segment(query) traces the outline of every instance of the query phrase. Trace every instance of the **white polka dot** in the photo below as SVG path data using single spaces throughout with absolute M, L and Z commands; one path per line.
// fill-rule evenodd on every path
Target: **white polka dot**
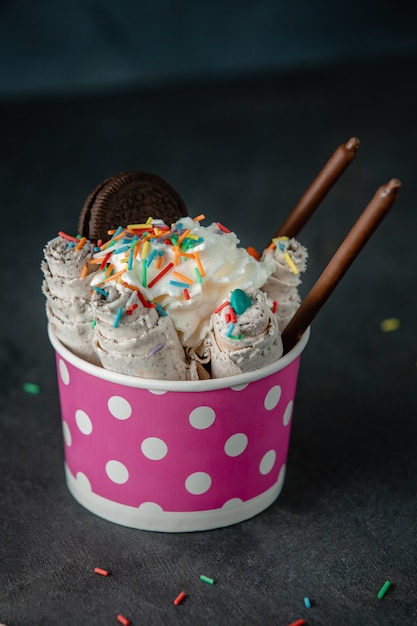
M 149 389 L 148 391 L 153 394 L 156 395 L 162 395 L 167 393 L 167 390 L 161 390 L 153 389 Z
M 112 482 L 119 484 L 123 484 L 127 482 L 129 478 L 129 474 L 128 470 L 125 465 L 120 462 L 116 460 L 111 460 L 106 463 L 106 467 L 105 467 L 107 475 Z
M 150 437 L 142 441 L 141 448 L 142 452 L 144 456 L 151 460 L 160 460 L 166 456 L 168 452 L 168 448 L 166 443 L 162 439 L 155 437 Z
M 272 469 L 275 463 L 276 458 L 276 454 L 275 450 L 269 450 L 263 457 L 260 464 L 259 468 L 260 474 L 264 475 L 268 474 Z
M 194 495 L 200 495 L 206 492 L 210 489 L 212 482 L 210 475 L 204 472 L 195 472 L 187 477 L 185 484 L 186 490 L 190 493 Z
M 156 503 L 152 502 L 143 502 L 138 508 L 139 511 L 145 515 L 151 515 L 163 513 L 163 510 L 161 506 Z
M 63 421 L 62 425 L 63 433 L 64 440 L 66 445 L 69 447 L 72 445 L 72 437 L 70 429 L 67 423 L 68 422 Z
M 189 415 L 189 419 L 190 423 L 194 428 L 199 429 L 205 429 L 210 427 L 214 422 L 216 417 L 216 413 L 211 407 L 205 406 L 199 406 L 191 411 Z
M 231 389 L 235 391 L 240 391 L 244 389 L 248 386 L 249 383 L 245 383 L 247 384 L 235 385 L 237 386 L 232 386 Z
M 76 476 L 76 480 L 78 484 L 78 487 L 85 491 L 91 492 L 92 491 L 90 482 L 86 475 L 85 474 L 81 472 L 77 472 Z
M 120 420 L 124 420 L 129 418 L 131 416 L 132 410 L 130 403 L 124 398 L 120 396 L 111 396 L 108 401 L 108 408 L 111 414 L 116 418 Z
M 248 442 L 248 438 L 245 434 L 241 433 L 236 433 L 230 437 L 226 442 L 224 448 L 226 454 L 231 457 L 235 457 L 240 455 L 246 449 Z
M 75 414 L 76 423 L 80 431 L 85 435 L 90 435 L 93 429 L 93 426 L 90 418 L 87 413 L 80 409 L 78 409 Z
M 228 500 L 223 504 L 222 509 L 231 509 L 235 507 L 239 506 L 242 504 L 242 500 L 239 498 L 232 498 Z
M 293 410 L 293 401 L 291 400 L 288 404 L 285 410 L 283 417 L 283 422 L 284 426 L 287 426 L 289 423 L 291 419 Z
M 274 385 L 268 392 L 265 397 L 264 403 L 265 409 L 270 410 L 274 409 L 277 405 L 280 399 L 281 395 L 281 387 L 278 385 Z
M 66 363 L 61 359 L 60 358 L 59 365 L 59 371 L 62 382 L 66 385 L 68 385 L 70 381 L 70 377 L 68 369 Z

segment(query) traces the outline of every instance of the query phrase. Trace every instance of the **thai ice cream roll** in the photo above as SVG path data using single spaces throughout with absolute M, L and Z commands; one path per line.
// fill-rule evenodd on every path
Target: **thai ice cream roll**
M 43 276 L 42 290 L 46 298 L 46 311 L 48 319 L 62 343 L 77 355 L 93 363 L 98 363 L 92 344 L 93 331 L 91 326 L 93 317 L 90 301 L 91 288 L 90 283 L 92 275 L 98 268 L 90 262 L 92 256 L 91 245 L 87 240 L 78 240 L 77 238 L 58 236 L 47 243 L 44 249 L 44 259 L 41 264 Z
M 267 302 L 266 295 L 259 290 L 249 293 L 236 289 L 230 294 L 230 300 L 213 313 L 210 322 L 210 332 L 206 344 L 211 356 L 211 378 L 217 378 L 234 375 L 258 369 L 276 360 L 282 355 L 283 349 L 277 319 Z
M 307 249 L 303 246 L 294 238 L 279 237 L 273 240 L 272 246 L 265 251 L 263 257 L 274 264 L 274 269 L 272 273 L 265 283 L 262 288 L 268 295 L 268 301 L 270 305 L 276 313 L 281 333 L 292 318 L 299 307 L 301 302 L 298 290 L 301 280 L 300 274 L 306 271 L 307 263 Z
M 131 289 L 118 282 L 112 282 L 99 287 L 95 285 L 92 304 L 95 321 L 93 344 L 102 367 L 119 373 L 147 378 L 171 380 L 188 380 L 188 366 L 186 356 L 173 323 L 168 315 L 160 314 L 154 304 L 148 301 L 143 296 L 138 296 L 138 290 Z

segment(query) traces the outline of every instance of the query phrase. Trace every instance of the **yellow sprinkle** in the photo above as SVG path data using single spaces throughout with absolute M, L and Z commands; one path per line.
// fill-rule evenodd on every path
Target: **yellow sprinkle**
M 149 242 L 147 239 L 143 244 L 143 246 L 141 252 L 141 257 L 142 259 L 146 258 L 148 254 L 148 250 L 150 246 Z
M 193 240 L 198 240 L 198 236 L 197 235 L 189 234 L 188 237 L 188 239 Z
M 289 237 L 287 236 L 279 236 L 281 237 L 273 238 L 272 240 L 276 246 L 277 243 L 288 241 L 289 239 Z
M 127 229 L 133 230 L 137 229 L 146 228 L 150 225 L 149 224 L 141 223 L 138 223 L 134 224 L 129 224 L 127 227 Z
M 147 226 L 148 225 L 151 225 L 153 221 L 153 217 L 150 216 L 146 221 Z
M 291 258 L 288 252 L 284 252 L 284 257 L 292 272 L 296 275 L 300 274 L 297 268 Z
M 173 271 L 172 274 L 181 280 L 191 285 L 194 281 L 183 274 L 179 273 L 181 272 Z
M 400 326 L 400 320 L 397 318 L 387 318 L 389 319 L 385 319 L 380 322 L 380 328 L 382 332 L 389 332 L 397 330 Z

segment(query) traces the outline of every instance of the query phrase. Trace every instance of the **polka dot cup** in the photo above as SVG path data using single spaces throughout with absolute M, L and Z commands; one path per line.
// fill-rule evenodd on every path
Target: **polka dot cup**
M 277 498 L 283 487 L 300 356 L 310 336 L 308 330 L 292 351 L 275 363 L 259 370 L 233 377 L 206 381 L 179 382 L 137 378 L 114 373 L 90 364 L 75 356 L 63 346 L 49 328 L 49 334 L 56 356 L 66 462 L 65 467 L 68 488 L 77 501 L 92 512 L 111 521 L 139 529 L 172 532 L 207 530 L 240 522 L 261 512 Z

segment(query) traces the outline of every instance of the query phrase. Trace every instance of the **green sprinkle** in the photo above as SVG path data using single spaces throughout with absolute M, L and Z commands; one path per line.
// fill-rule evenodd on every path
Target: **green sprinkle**
M 41 391 L 41 389 L 39 385 L 35 383 L 31 382 L 25 382 L 22 387 L 25 392 L 34 395 L 38 395 Z
M 194 268 L 194 271 L 196 275 L 197 282 L 201 284 L 202 284 L 203 281 L 200 272 L 198 267 Z
M 391 583 L 388 579 L 381 588 L 378 593 L 378 599 L 381 600 L 384 596 L 391 584 Z
M 92 329 L 94 329 L 96 327 L 97 321 L 98 320 L 94 319 L 92 321 Z
M 215 581 L 211 578 L 204 575 L 200 575 L 200 580 L 207 583 L 211 585 L 213 585 Z
M 146 264 L 143 260 L 142 262 L 142 285 L 145 289 L 147 286 L 147 274 L 146 269 L 147 271 Z

